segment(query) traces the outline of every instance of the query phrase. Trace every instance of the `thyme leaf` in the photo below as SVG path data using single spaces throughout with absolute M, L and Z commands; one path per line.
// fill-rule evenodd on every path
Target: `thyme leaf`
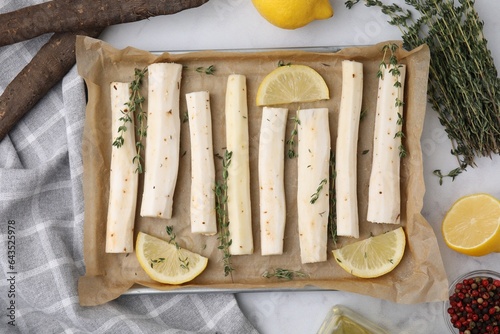
M 151 258 L 150 263 L 151 268 L 153 268 L 155 264 L 163 263 L 165 260 L 165 258 L 161 257 L 156 259 L 152 259 Z
M 279 67 L 286 66 L 290 66 L 291 64 L 291 62 L 286 63 L 282 60 L 279 60 L 277 66 Z

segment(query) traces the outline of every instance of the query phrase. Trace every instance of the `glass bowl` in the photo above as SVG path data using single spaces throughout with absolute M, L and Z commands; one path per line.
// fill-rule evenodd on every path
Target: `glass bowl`
M 462 275 L 457 278 L 450 284 L 449 291 L 449 296 L 451 296 L 455 293 L 456 285 L 459 283 L 463 283 L 465 280 L 480 277 L 488 278 L 490 277 L 494 280 L 500 280 L 500 273 L 490 270 L 475 270 Z M 445 321 L 451 333 L 460 333 L 459 329 L 455 327 L 452 322 L 452 315 L 447 311 L 451 307 L 450 300 L 443 302 L 444 306 L 443 309 Z M 500 295 L 500 286 L 498 291 L 497 294 Z M 483 331 L 484 332 L 479 331 L 479 333 L 488 333 Z

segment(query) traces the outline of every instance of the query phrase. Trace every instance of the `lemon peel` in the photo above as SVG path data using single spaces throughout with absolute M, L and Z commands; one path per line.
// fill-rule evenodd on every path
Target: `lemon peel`
M 330 18 L 334 15 L 334 11 L 329 1 L 327 0 L 251 0 L 257 10 L 267 21 L 276 26 L 285 29 L 296 29 L 304 26 L 315 20 L 321 20 Z

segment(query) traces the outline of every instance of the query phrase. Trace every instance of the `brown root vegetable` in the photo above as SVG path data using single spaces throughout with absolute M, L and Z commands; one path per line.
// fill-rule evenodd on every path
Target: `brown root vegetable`
M 57 83 L 61 80 L 64 76 L 74 65 L 76 60 L 75 55 L 75 45 L 77 33 L 59 33 L 53 35 L 49 41 L 43 46 L 33 58 L 10 83 L 5 89 L 3 93 L 0 97 L 0 140 L 2 140 L 5 136 L 17 122 L 24 115 Z M 80 34 L 96 37 L 100 34 L 101 29 L 90 31 L 80 32 Z
M 137 21 L 155 16 L 173 14 L 189 8 L 198 7 L 209 0 L 131 0 L 116 1 L 96 0 L 53 0 L 39 4 L 22 8 L 8 13 L 0 14 L 0 46 L 8 45 L 32 38 L 49 32 L 74 32 L 80 30 L 94 29 L 98 27 L 105 27 L 116 24 Z
M 155 16 L 173 14 L 189 8 L 198 7 L 209 0 L 133 0 L 114 1 L 96 0 L 53 0 L 39 4 L 27 7 L 11 12 L 0 14 L 0 46 L 8 45 L 32 38 L 47 33 L 55 33 L 49 41 L 40 50 L 31 61 L 14 79 L 6 88 L 0 98 L 0 139 L 1 141 L 22 116 L 32 108 L 53 86 L 62 79 L 75 63 L 75 47 L 76 35 L 80 34 L 97 37 L 105 27 L 116 24 L 137 21 Z

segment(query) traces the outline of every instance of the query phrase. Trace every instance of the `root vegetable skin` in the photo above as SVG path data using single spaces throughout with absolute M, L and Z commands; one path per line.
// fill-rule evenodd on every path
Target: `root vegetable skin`
M 342 62 L 342 91 L 339 114 L 337 142 L 336 143 L 336 173 L 335 184 L 337 219 L 337 235 L 359 238 L 359 226 L 357 192 L 357 148 L 360 116 L 361 110 L 363 90 L 363 63 L 346 60 Z
M 0 141 L 9 133 L 12 128 L 25 114 L 35 106 L 38 101 L 48 93 L 51 88 L 61 80 L 64 76 L 74 65 L 76 60 L 75 55 L 75 45 L 77 33 L 62 33 L 58 34 L 54 34 L 32 59 L 10 83 L 5 89 L 0 98 Z M 96 30 L 82 31 L 79 33 L 93 37 L 99 36 L 101 29 Z
M 263 107 L 259 145 L 259 157 L 258 166 L 259 180 L 260 214 L 261 255 L 278 255 L 283 253 L 283 244 L 286 219 L 286 209 L 284 179 L 285 135 L 288 109 L 284 108 L 277 108 Z
M 228 77 L 225 104 L 226 132 L 226 141 L 227 151 L 232 153 L 231 163 L 228 168 L 227 191 L 228 198 L 227 205 L 230 238 L 232 242 L 229 248 L 229 252 L 233 255 L 239 255 L 252 254 L 254 250 L 253 243 L 250 189 L 249 150 L 248 117 L 248 113 L 246 79 L 245 75 L 233 74 Z
M 400 220 L 400 163 L 399 148 L 401 144 L 401 137 L 397 136 L 401 129 L 402 125 L 398 124 L 398 120 L 403 114 L 403 107 L 396 104 L 396 98 L 403 100 L 404 87 L 406 68 L 404 65 L 399 65 L 400 76 L 395 76 L 389 71 L 393 66 L 388 67 L 383 71 L 383 75 L 379 81 L 374 134 L 373 157 L 372 167 L 369 184 L 369 190 L 367 220 L 376 223 L 398 224 Z M 402 87 L 395 87 L 395 83 L 399 81 Z
M 191 200 L 190 204 L 191 230 L 194 233 L 200 233 L 210 235 L 217 233 L 217 227 L 215 207 L 215 194 L 213 190 L 215 186 L 215 170 L 212 137 L 212 128 L 210 102 L 209 92 L 205 91 L 186 93 L 186 99 L 189 118 L 189 122 L 191 146 Z
M 179 106 L 182 65 L 173 63 L 156 63 L 148 66 L 148 124 L 146 142 L 144 184 L 144 188 L 140 214 L 144 217 L 152 217 L 170 219 L 172 215 L 174 191 L 177 182 L 180 154 L 180 122 Z
M 26 7 L 10 12 L 0 14 L 0 47 L 26 40 L 48 33 L 55 33 L 46 45 L 42 47 L 31 61 L 11 82 L 0 97 L 0 141 L 4 138 L 12 128 L 56 83 L 60 81 L 75 63 L 75 36 L 79 34 L 97 38 L 105 27 L 116 24 L 137 21 L 155 16 L 173 14 L 191 8 L 200 6 L 209 0 L 174 0 L 166 2 L 162 0 L 128 0 L 111 2 L 100 0 L 53 0 Z
M 138 180 L 138 175 L 135 171 L 135 165 L 132 160 L 136 154 L 135 145 L 135 134 L 133 116 L 131 116 L 131 123 L 127 123 L 127 129 L 123 134 L 124 142 L 122 146 L 118 148 L 113 145 L 111 154 L 110 175 L 109 206 L 108 206 L 106 240 L 106 253 L 129 253 L 133 251 L 133 246 L 134 226 L 136 211 Z M 115 132 L 121 124 L 120 118 L 123 116 L 122 112 L 129 112 L 125 104 L 129 99 L 129 83 L 112 82 L 110 86 L 111 98 L 112 131 Z
M 93 0 L 53 0 L 39 4 L 22 8 L 11 12 L 0 14 L 0 46 L 12 44 L 51 32 L 72 32 L 84 29 L 102 28 L 121 23 L 133 22 L 156 16 L 173 14 L 189 8 L 198 7 L 209 0 L 173 0 L 169 1 L 157 0 L 131 0 L 115 1 Z
M 328 117 L 328 108 L 316 108 L 299 110 L 298 141 L 298 151 L 297 166 L 298 170 L 297 201 L 298 227 L 301 258 L 302 263 L 310 263 L 326 261 L 327 257 L 327 246 L 329 203 L 329 181 L 330 143 L 330 135 Z M 311 197 L 318 193 L 317 200 L 311 204 Z M 322 190 L 318 192 L 319 185 L 323 183 Z

